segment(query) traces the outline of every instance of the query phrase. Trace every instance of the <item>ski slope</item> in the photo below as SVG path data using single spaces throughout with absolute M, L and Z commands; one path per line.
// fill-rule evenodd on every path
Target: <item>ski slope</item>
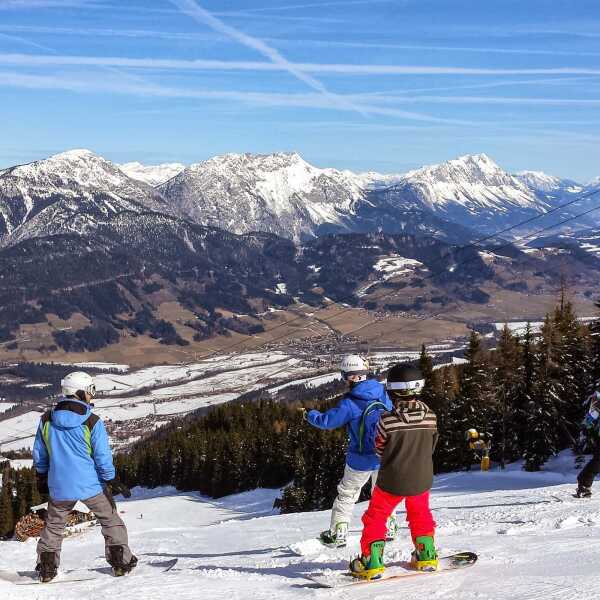
M 328 525 L 328 511 L 277 516 L 271 507 L 278 490 L 258 490 L 214 501 L 170 489 L 136 490 L 132 499 L 118 504 L 130 531 L 130 545 L 143 563 L 179 559 L 174 569 L 166 574 L 146 568 L 143 575 L 114 579 L 105 574 L 93 581 L 45 586 L 18 586 L 0 581 L 0 597 L 5 600 L 98 599 L 112 598 L 239 600 L 295 599 L 420 600 L 427 598 L 443 600 L 565 600 L 600 597 L 600 485 L 595 499 L 579 500 L 572 498 L 576 473 L 572 454 L 565 453 L 550 462 L 545 473 L 523 473 L 516 464 L 503 473 L 498 471 L 445 474 L 437 477 L 432 495 L 432 505 L 438 525 L 437 542 L 442 554 L 467 549 L 479 553 L 479 562 L 472 569 L 400 581 L 382 582 L 337 590 L 318 589 L 305 574 L 343 565 L 358 549 L 359 517 L 366 505 L 357 505 L 348 549 L 332 550 L 321 547 L 313 537 Z M 98 528 L 91 528 L 81 535 L 64 541 L 63 568 L 103 568 L 102 539 Z M 22 542 L 0 542 L 0 569 L 31 570 L 34 561 L 35 541 Z M 386 547 L 387 561 L 408 558 L 411 542 L 404 526 L 400 538 Z

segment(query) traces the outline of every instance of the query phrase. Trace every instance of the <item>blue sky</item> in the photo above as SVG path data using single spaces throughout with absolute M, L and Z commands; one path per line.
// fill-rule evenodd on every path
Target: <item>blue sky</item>
M 584 181 L 600 175 L 600 2 L 591 0 L 0 0 L 0 101 L 2 120 L 0 167 L 25 162 L 70 148 L 85 147 L 118 162 L 134 160 L 150 163 L 169 161 L 194 162 L 225 152 L 266 152 L 296 150 L 315 165 L 396 173 L 468 153 L 486 152 L 508 170 L 535 169 Z

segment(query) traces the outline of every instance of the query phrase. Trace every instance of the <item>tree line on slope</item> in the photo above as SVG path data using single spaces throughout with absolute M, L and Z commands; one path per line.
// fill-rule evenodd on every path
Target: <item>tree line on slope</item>
M 578 321 L 570 302 L 564 300 L 547 316 L 538 335 L 529 326 L 521 337 L 505 327 L 494 351 L 486 349 L 479 334 L 472 332 L 466 353 L 467 363 L 435 369 L 424 348 L 419 362 L 427 378 L 422 398 L 438 414 L 440 439 L 434 458 L 437 473 L 470 467 L 473 457 L 465 441 L 465 431 L 471 427 L 493 435 L 492 460 L 504 463 L 523 458 L 525 470 L 538 471 L 553 454 L 568 447 L 577 449 L 578 429 L 585 412 L 584 404 L 594 382 L 600 379 L 600 321 L 585 326 Z M 327 432 L 316 430 L 303 421 L 298 410 L 300 406 L 316 407 L 323 410 L 336 403 L 342 391 L 332 398 L 320 391 L 297 387 L 283 402 L 258 392 L 258 400 L 223 406 L 190 422 L 179 422 L 117 458 L 121 474 L 129 485 L 173 485 L 181 490 L 196 490 L 213 498 L 259 487 L 286 487 L 278 504 L 283 512 L 327 508 L 335 496 L 335 489 L 344 466 L 345 434 L 342 430 Z
M 586 325 L 578 321 L 570 303 L 563 299 L 553 312 L 547 316 L 538 335 L 529 326 L 521 337 L 505 327 L 494 350 L 486 349 L 480 336 L 473 331 L 468 344 L 465 364 L 433 368 L 431 358 L 423 348 L 419 361 L 426 380 L 422 398 L 438 415 L 440 439 L 434 458 L 436 473 L 469 468 L 474 459 L 465 441 L 465 431 L 471 427 L 493 435 L 491 460 L 505 463 L 523 458 L 525 470 L 538 471 L 554 453 L 570 447 L 579 452 L 578 429 L 585 412 L 585 400 L 594 384 L 600 380 L 600 320 Z M 346 437 L 343 430 L 324 432 L 309 426 L 302 418 L 300 407 L 313 407 L 324 410 L 336 404 L 343 393 L 343 382 L 332 382 L 315 389 L 293 385 L 272 396 L 267 390 L 249 393 L 236 402 L 217 407 L 207 414 L 200 414 L 173 422 L 114 458 L 118 471 L 125 484 L 152 487 L 170 484 L 183 491 L 198 491 L 207 496 L 219 497 L 260 487 L 285 488 L 277 503 L 282 513 L 330 508 L 345 461 Z M 14 501 L 21 502 L 18 492 Z
M 29 513 L 31 507 L 39 505 L 43 500 L 37 488 L 35 468 L 28 468 L 16 470 L 11 469 L 9 460 L 0 465 L 0 471 L 2 478 L 2 485 L 0 489 L 0 540 L 11 536 L 18 520 L 23 516 Z

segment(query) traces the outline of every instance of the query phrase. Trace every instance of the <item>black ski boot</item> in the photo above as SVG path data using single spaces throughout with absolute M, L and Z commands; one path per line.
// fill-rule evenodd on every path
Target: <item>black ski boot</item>
M 576 499 L 577 498 L 591 498 L 592 496 L 592 492 L 591 487 L 587 487 L 580 484 L 579 484 L 575 494 Z
M 35 569 L 38 573 L 40 581 L 43 583 L 47 583 L 51 581 L 56 577 L 58 569 L 56 564 L 54 552 L 42 552 L 39 557 L 39 561 Z
M 110 556 L 108 561 L 113 570 L 113 575 L 116 577 L 121 577 L 132 571 L 137 566 L 138 559 L 133 555 L 128 563 L 125 563 L 123 559 L 123 546 L 109 546 L 109 553 Z

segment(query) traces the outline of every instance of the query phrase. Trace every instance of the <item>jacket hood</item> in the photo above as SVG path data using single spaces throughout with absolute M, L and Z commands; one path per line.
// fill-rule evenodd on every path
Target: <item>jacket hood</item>
M 382 400 L 384 396 L 384 388 L 381 383 L 374 379 L 368 379 L 358 383 L 352 388 L 348 394 L 354 401 L 368 403 L 375 401 Z
M 60 400 L 57 406 L 52 410 L 51 421 L 56 426 L 69 429 L 80 426 L 91 416 L 91 407 L 87 404 L 78 400 L 67 398 Z
M 394 409 L 394 413 L 405 423 L 409 424 L 422 422 L 426 417 L 428 410 L 427 405 L 418 400 L 409 400 L 407 401 L 398 401 Z

